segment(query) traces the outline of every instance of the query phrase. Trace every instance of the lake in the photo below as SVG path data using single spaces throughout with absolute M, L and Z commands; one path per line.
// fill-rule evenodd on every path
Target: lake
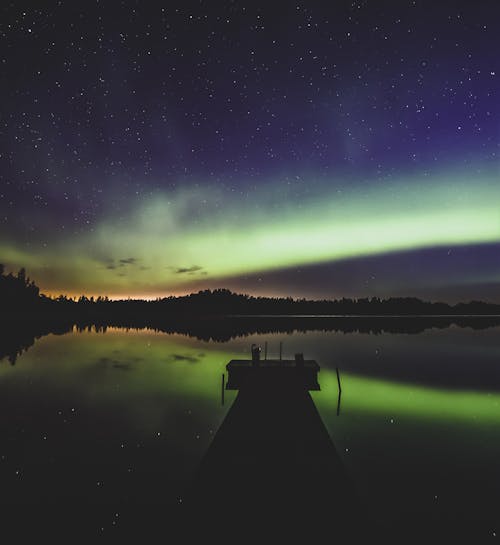
M 222 342 L 204 341 L 188 336 L 144 330 L 109 328 L 103 333 L 91 329 L 41 337 L 11 365 L 6 357 L 0 361 L 0 474 L 2 494 L 1 528 L 18 536 L 101 536 L 107 541 L 137 534 L 150 537 L 160 529 L 167 537 L 180 509 L 188 503 L 191 484 L 238 392 L 225 390 L 222 404 L 221 378 L 230 359 L 250 358 L 250 345 L 268 346 L 268 358 L 277 358 L 281 341 L 284 359 L 299 353 L 320 363 L 319 391 L 311 391 L 311 397 L 352 485 L 376 529 L 388 538 L 403 535 L 448 539 L 468 536 L 476 542 L 495 542 L 500 534 L 500 359 L 499 326 L 477 330 L 452 326 L 446 329 L 431 329 L 415 334 L 316 332 L 249 335 Z M 221 475 L 218 492 L 230 497 L 240 479 Z M 339 401 L 336 367 L 340 374 L 342 395 Z M 335 534 L 335 512 L 331 513 L 331 533 Z

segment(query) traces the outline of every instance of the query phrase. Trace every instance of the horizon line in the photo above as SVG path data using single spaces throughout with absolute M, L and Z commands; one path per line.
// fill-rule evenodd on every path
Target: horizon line
M 39 294 L 53 300 L 59 297 L 64 297 L 68 299 L 77 301 L 82 297 L 96 301 L 99 297 L 104 298 L 111 302 L 130 301 L 137 301 L 152 302 L 159 301 L 170 298 L 181 298 L 206 292 L 213 293 L 219 291 L 225 291 L 237 296 L 244 296 L 252 298 L 283 300 L 290 299 L 294 302 L 338 302 L 344 299 L 356 302 L 367 299 L 370 303 L 373 299 L 378 299 L 381 301 L 387 301 L 393 299 L 414 299 L 427 304 L 443 304 L 451 307 L 463 304 L 470 304 L 477 303 L 489 305 L 500 305 L 500 304 L 492 301 L 477 299 L 472 299 L 465 301 L 461 300 L 454 303 L 450 303 L 442 300 L 423 299 L 414 295 L 392 295 L 381 297 L 376 295 L 364 296 L 338 296 L 334 298 L 314 298 L 286 295 L 258 295 L 250 293 L 234 291 L 227 288 L 220 287 L 218 288 L 210 288 L 200 289 L 196 291 L 157 295 L 153 296 L 149 295 L 140 295 L 136 294 L 127 296 L 117 295 L 95 294 L 94 295 L 78 294 L 72 295 L 59 293 L 56 295 L 44 292 Z

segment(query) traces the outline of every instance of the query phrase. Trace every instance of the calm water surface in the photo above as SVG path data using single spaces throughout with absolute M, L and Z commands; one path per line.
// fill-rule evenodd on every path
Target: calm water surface
M 2 528 L 22 535 L 27 523 L 36 525 L 38 535 L 52 535 L 59 530 L 106 537 L 123 535 L 133 527 L 135 518 L 144 524 L 144 515 L 164 520 L 168 534 L 169 515 L 183 503 L 191 481 L 235 397 L 235 392 L 225 392 L 225 403 L 221 404 L 221 377 L 230 358 L 249 357 L 250 344 L 268 342 L 269 357 L 277 356 L 281 340 L 284 358 L 299 352 L 321 364 L 319 376 L 321 391 L 312 393 L 313 400 L 359 495 L 383 530 L 438 536 L 471 536 L 478 542 L 496 542 L 500 533 L 500 328 L 476 331 L 452 327 L 446 330 L 432 330 L 416 335 L 317 333 L 255 335 L 220 344 L 146 330 L 132 331 L 109 329 L 104 333 L 89 331 L 42 337 L 11 366 L 5 358 L 0 363 L 0 474 L 2 489 Z M 336 366 L 341 370 L 342 394 L 339 416 Z M 234 483 L 221 480 L 230 495 Z

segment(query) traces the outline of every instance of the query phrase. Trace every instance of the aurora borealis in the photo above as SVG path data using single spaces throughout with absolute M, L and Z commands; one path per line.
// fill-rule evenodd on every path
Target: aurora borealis
M 500 302 L 499 59 L 499 7 L 493 2 L 471 3 L 383 2 L 360 1 L 327 3 L 169 3 L 162 7 L 123 1 L 118 7 L 96 3 L 79 8 L 61 3 L 35 9 L 4 5 L 0 22 L 3 70 L 0 189 L 0 259 L 10 270 L 24 266 L 45 293 L 154 297 L 211 287 L 225 287 L 257 294 L 325 297 L 410 295 L 450 301 L 477 299 Z

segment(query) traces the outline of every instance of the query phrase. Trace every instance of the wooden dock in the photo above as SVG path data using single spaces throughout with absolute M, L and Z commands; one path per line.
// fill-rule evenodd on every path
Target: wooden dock
M 228 377 L 226 390 L 239 390 L 252 387 L 262 388 L 268 386 L 274 389 L 298 388 L 309 391 L 321 390 L 318 382 L 319 364 L 314 360 L 306 360 L 297 358 L 293 360 L 231 360 L 226 366 Z
M 242 537 L 252 537 L 251 541 L 284 543 L 298 539 L 307 543 L 315 534 L 326 535 L 330 532 L 337 539 L 349 538 L 351 542 L 369 542 L 362 539 L 356 540 L 357 534 L 364 530 L 358 519 L 365 520 L 352 482 L 311 397 L 310 390 L 319 390 L 318 375 L 320 367 L 315 360 L 305 360 L 300 353 L 293 359 L 259 359 L 257 350 L 251 359 L 232 359 L 226 366 L 228 378 L 226 388 L 238 392 L 201 463 L 193 484 L 189 508 L 197 513 L 197 520 L 203 517 L 203 529 L 215 523 L 223 529 L 223 534 L 237 541 Z

